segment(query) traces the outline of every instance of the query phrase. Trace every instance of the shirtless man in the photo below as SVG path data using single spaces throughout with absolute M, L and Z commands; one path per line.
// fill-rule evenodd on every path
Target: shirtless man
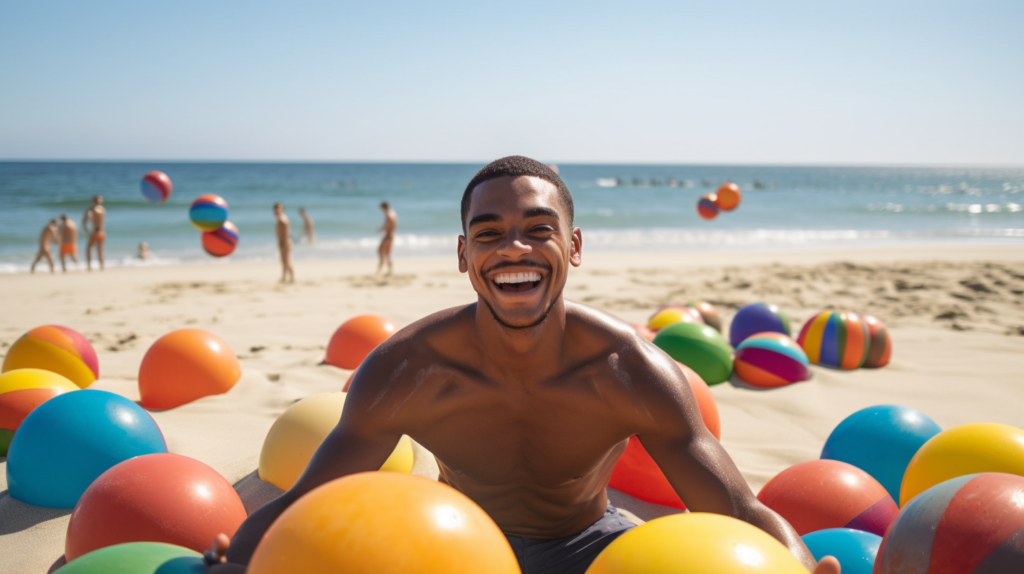
M 294 273 L 290 259 L 293 243 L 290 234 L 290 222 L 281 203 L 275 203 L 273 207 L 276 221 L 275 228 L 279 247 L 282 266 L 282 270 L 281 283 L 294 282 Z
M 87 270 L 91 272 L 91 250 L 95 245 L 99 264 L 100 270 L 104 270 L 104 246 L 106 237 L 105 228 L 105 221 L 106 211 L 102 204 L 103 200 L 102 196 L 96 195 L 93 199 L 93 205 L 85 212 L 82 222 L 82 229 L 88 236 L 88 241 L 86 251 Z M 93 229 L 90 232 L 90 223 Z
M 66 214 L 60 215 L 61 221 L 59 230 L 60 240 L 60 259 L 62 268 L 62 272 L 66 272 L 66 257 L 70 256 L 73 262 L 77 265 L 77 244 L 78 228 L 76 224 L 68 218 Z
M 302 207 L 298 210 L 303 220 L 303 233 L 309 243 L 314 243 L 315 239 L 314 224 L 312 218 L 308 214 L 304 207 Z
M 632 525 L 608 505 L 606 489 L 613 466 L 632 435 L 637 435 L 691 511 L 729 514 L 763 529 L 786 545 L 815 574 L 837 574 L 839 563 L 829 557 L 818 565 L 791 526 L 757 500 L 726 451 L 703 425 L 696 400 L 681 370 L 669 356 L 643 339 L 626 323 L 595 309 L 562 298 L 569 267 L 581 265 L 582 231 L 574 227 L 572 198 L 559 177 L 543 164 L 516 155 L 487 165 L 469 182 L 462 203 L 463 236 L 458 239 L 458 265 L 479 295 L 476 303 L 435 313 L 401 330 L 372 351 L 357 371 L 340 421 L 316 452 L 303 474 L 288 492 L 250 515 L 229 543 L 223 535 L 208 556 L 210 574 L 241 572 L 267 528 L 289 505 L 314 488 L 338 477 L 379 468 L 405 433 L 435 454 L 442 480 L 478 503 L 503 530 L 526 573 L 581 574 L 604 547 Z
M 48 262 L 52 274 L 55 272 L 53 259 L 50 252 L 53 243 L 59 241 L 57 232 L 58 226 L 56 219 L 52 219 L 42 230 L 39 237 L 39 251 L 35 259 L 30 266 L 30 272 L 33 273 L 35 268 L 39 261 L 45 258 Z
M 391 253 L 395 232 L 397 228 L 397 215 L 395 211 L 391 209 L 389 203 L 385 201 L 379 205 L 385 216 L 384 224 L 376 231 L 385 233 L 378 248 L 379 260 L 377 275 L 381 273 L 382 268 L 386 263 L 388 270 L 386 275 L 390 275 L 392 271 L 392 264 Z

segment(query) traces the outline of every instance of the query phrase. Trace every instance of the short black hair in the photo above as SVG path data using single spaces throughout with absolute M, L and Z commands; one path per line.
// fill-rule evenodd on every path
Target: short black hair
M 558 174 L 546 165 L 530 158 L 516 155 L 504 157 L 491 162 L 478 171 L 468 184 L 464 192 L 461 203 L 461 211 L 462 227 L 465 232 L 472 192 L 478 185 L 486 181 L 502 177 L 508 177 L 531 176 L 540 178 L 553 184 L 558 188 L 558 195 L 567 213 L 569 226 L 572 226 L 574 221 L 574 205 L 570 191 Z

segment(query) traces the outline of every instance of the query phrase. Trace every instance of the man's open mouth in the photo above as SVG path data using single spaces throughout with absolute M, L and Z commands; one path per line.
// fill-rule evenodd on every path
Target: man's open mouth
M 528 271 L 527 272 L 509 273 L 499 273 L 492 277 L 492 281 L 497 285 L 498 289 L 504 292 L 515 293 L 529 291 L 539 286 L 542 278 L 540 272 Z

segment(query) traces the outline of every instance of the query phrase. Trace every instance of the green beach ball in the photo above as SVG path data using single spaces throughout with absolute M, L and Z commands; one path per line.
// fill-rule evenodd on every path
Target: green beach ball
M 719 384 L 729 379 L 733 368 L 733 350 L 718 331 L 707 325 L 680 322 L 668 326 L 658 331 L 653 342 L 677 361 L 686 365 L 695 371 L 710 385 Z
M 170 544 L 153 542 L 132 542 L 102 548 L 79 557 L 58 570 L 58 574 L 204 574 L 206 569 L 201 555 L 193 550 Z

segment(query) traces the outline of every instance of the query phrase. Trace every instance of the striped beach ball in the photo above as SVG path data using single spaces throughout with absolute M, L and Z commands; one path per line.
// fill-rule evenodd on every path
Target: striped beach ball
M 875 562 L 873 574 L 1004 574 L 1024 572 L 1024 477 L 998 473 L 986 473 L 962 476 L 939 484 L 927 490 L 908 503 L 900 512 L 884 537 Z
M 863 317 L 848 311 L 823 311 L 806 322 L 799 335 L 798 340 L 811 363 L 844 369 L 856 369 L 863 365 L 868 356 L 870 336 L 868 324 Z
M 79 390 L 78 386 L 63 376 L 46 370 L 29 368 L 8 371 L 0 375 L 0 456 L 6 456 L 11 440 L 24 419 L 38 406 L 48 400 L 62 393 Z
M 95 350 L 86 338 L 72 329 L 56 325 L 45 325 L 30 330 L 15 342 L 8 351 L 0 373 L 16 369 L 33 368 L 46 370 L 59 374 L 75 383 L 79 388 L 86 388 L 99 377 L 99 365 Z
M 235 249 L 239 241 L 239 233 L 237 227 L 229 221 L 225 221 L 222 227 L 214 231 L 207 231 L 202 234 L 202 244 L 207 253 L 215 257 L 223 257 L 231 254 Z
M 849 528 L 883 535 L 898 512 L 896 503 L 882 485 L 864 471 L 847 463 L 831 460 L 813 460 L 797 464 L 784 470 L 767 482 L 757 496 L 758 500 L 788 521 L 799 535 L 829 528 Z
M 882 367 L 888 364 L 891 358 L 892 350 L 892 343 L 891 338 L 885 325 L 873 316 L 865 315 L 863 320 L 867 323 L 869 335 L 869 347 L 868 354 L 862 367 L 871 368 L 875 368 Z
M 165 173 L 158 171 L 152 171 L 145 174 L 140 184 L 141 191 L 147 202 L 151 204 L 161 204 L 167 201 L 171 194 L 173 189 L 173 185 L 170 179 Z
M 802 348 L 788 336 L 774 332 L 763 332 L 748 337 L 737 347 L 734 360 L 734 372 L 745 382 L 756 387 L 765 388 L 778 387 L 809 379 L 809 362 Z
M 210 194 L 199 196 L 192 204 L 189 211 L 189 218 L 194 227 L 203 231 L 214 231 L 219 229 L 226 223 L 228 216 L 228 204 L 224 199 L 216 195 Z
M 715 218 L 719 213 L 719 207 L 715 204 L 716 194 L 705 194 L 698 200 L 697 207 L 698 216 L 706 220 L 710 220 Z

